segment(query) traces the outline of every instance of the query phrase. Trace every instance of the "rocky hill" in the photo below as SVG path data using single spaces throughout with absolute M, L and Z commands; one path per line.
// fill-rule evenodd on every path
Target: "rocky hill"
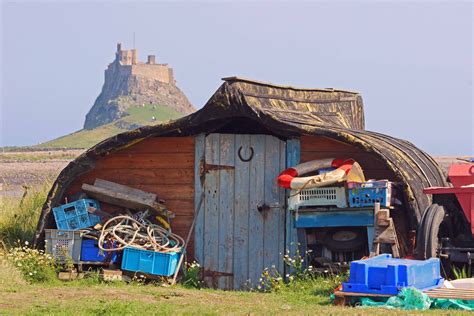
M 128 50 L 122 50 L 120 42 L 117 46 L 115 60 L 108 67 L 105 71 L 105 80 L 100 94 L 97 98 L 94 104 L 86 116 L 84 125 L 84 129 L 90 130 L 102 125 L 108 124 L 117 120 L 127 115 L 127 109 L 131 107 L 141 106 L 153 104 L 167 107 L 185 115 L 191 113 L 195 110 L 181 90 L 176 85 L 173 73 L 173 69 L 166 64 L 157 64 L 154 55 L 149 55 L 146 63 L 138 61 L 138 53 L 136 49 Z

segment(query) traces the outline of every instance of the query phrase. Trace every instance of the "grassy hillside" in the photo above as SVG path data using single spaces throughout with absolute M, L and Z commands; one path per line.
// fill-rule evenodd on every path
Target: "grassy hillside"
M 128 115 L 112 123 L 98 127 L 92 130 L 81 130 L 38 145 L 35 147 L 44 148 L 88 148 L 107 138 L 122 132 L 146 125 L 153 125 L 160 122 L 178 118 L 184 115 L 172 109 L 167 107 L 156 105 L 146 105 L 142 106 L 130 107 L 127 111 Z M 156 121 L 152 120 L 153 115 L 156 119 Z

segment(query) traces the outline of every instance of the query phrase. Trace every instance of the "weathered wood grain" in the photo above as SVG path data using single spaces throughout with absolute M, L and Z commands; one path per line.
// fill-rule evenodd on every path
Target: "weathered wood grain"
M 233 236 L 234 214 L 234 169 L 222 169 L 218 171 L 219 175 L 219 199 L 218 254 L 218 272 L 233 273 Z M 235 135 L 229 134 L 219 134 L 220 150 L 219 165 L 231 166 L 235 166 Z M 222 289 L 233 289 L 233 276 L 220 276 L 218 282 L 218 287 Z

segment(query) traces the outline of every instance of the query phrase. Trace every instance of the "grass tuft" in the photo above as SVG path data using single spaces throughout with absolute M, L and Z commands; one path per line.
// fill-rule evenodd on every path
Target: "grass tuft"
M 51 186 L 50 182 L 46 182 L 41 187 L 28 189 L 24 194 L 22 199 L 18 199 L 17 197 L 0 197 L 0 241 L 8 248 L 14 246 L 19 240 L 22 242 L 27 241 L 31 243 L 35 232 L 41 210 Z

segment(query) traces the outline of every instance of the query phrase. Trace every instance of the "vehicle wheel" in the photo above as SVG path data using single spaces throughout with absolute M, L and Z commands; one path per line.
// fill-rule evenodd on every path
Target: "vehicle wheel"
M 367 243 L 365 234 L 360 230 L 347 228 L 339 229 L 341 228 L 328 231 L 325 236 L 323 241 L 323 245 L 327 248 L 332 251 L 342 252 L 353 251 L 361 250 Z
M 438 255 L 438 250 L 440 239 L 439 233 L 440 231 L 440 227 L 445 217 L 446 213 L 444 207 L 437 204 L 431 204 L 426 210 L 423 215 L 417 234 L 417 257 L 422 260 L 439 256 Z

